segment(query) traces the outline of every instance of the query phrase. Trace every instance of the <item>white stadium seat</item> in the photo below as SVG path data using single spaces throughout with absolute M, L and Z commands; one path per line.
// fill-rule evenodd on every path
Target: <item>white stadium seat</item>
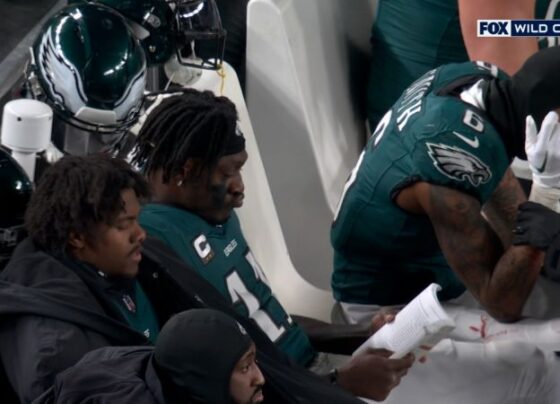
M 301 275 L 314 285 L 325 289 L 330 288 L 330 276 L 332 269 L 332 250 L 329 240 L 330 225 L 346 178 L 356 161 L 367 136 L 363 107 L 359 106 L 365 88 L 369 57 L 369 32 L 374 17 L 376 0 L 251 0 L 248 5 L 246 84 L 247 102 L 258 144 L 290 256 Z

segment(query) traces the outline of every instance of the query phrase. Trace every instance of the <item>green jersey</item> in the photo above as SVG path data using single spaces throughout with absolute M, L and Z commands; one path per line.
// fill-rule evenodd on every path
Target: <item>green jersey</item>
M 139 282 L 135 279 L 133 289 L 129 291 L 117 290 L 111 292 L 113 303 L 126 320 L 130 327 L 138 331 L 147 337 L 153 345 L 155 344 L 159 331 L 159 326 L 157 317 L 154 309 L 141 286 Z
M 237 215 L 233 212 L 228 220 L 220 225 L 214 225 L 207 222 L 199 216 L 177 207 L 161 204 L 149 204 L 143 207 L 140 216 L 140 223 L 147 233 L 165 242 L 192 268 L 196 270 L 224 296 L 231 301 L 236 310 L 242 314 L 252 318 L 267 335 L 281 349 L 302 365 L 308 365 L 314 357 L 315 353 L 305 333 L 283 308 L 273 294 L 264 273 L 252 254 L 242 233 Z
M 367 93 L 368 119 L 373 130 L 380 119 L 399 97 L 403 90 L 424 73 L 443 64 L 464 62 L 469 60 L 461 31 L 457 1 L 441 0 L 379 0 L 377 17 L 371 32 L 372 56 Z M 547 0 L 537 0 L 535 13 L 536 18 L 545 19 L 560 18 L 559 2 Z M 556 37 L 540 38 L 540 47 L 556 46 L 560 38 Z
M 415 182 L 422 181 L 459 190 L 476 198 L 484 205 L 499 183 L 510 163 L 499 134 L 485 118 L 483 112 L 456 96 L 440 94 L 446 89 L 455 88 L 460 83 L 474 83 L 480 78 L 498 75 L 498 69 L 485 63 L 468 63 L 448 65 L 428 72 L 406 90 L 393 107 L 383 118 L 378 128 L 367 144 L 345 187 L 331 231 L 331 239 L 335 252 L 332 286 L 336 300 L 351 303 L 389 305 L 406 303 L 433 281 L 443 286 L 440 295 L 443 300 L 459 296 L 465 289 L 445 260 L 428 216 L 407 213 L 396 205 L 395 199 L 400 190 Z

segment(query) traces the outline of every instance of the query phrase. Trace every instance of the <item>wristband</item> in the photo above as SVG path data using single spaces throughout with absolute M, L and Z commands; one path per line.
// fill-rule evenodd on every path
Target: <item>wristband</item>
M 533 181 L 530 195 L 529 200 L 535 202 L 539 203 L 555 211 L 560 213 L 560 188 L 554 188 L 541 185 L 534 181 Z

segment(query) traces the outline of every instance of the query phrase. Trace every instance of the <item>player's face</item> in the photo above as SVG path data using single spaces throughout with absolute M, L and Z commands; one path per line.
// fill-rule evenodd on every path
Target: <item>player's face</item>
M 197 196 L 200 215 L 213 222 L 218 223 L 224 222 L 229 216 L 232 210 L 242 206 L 244 198 L 244 185 L 241 174 L 241 170 L 248 157 L 246 150 L 238 153 L 221 157 L 202 190 Z
M 126 189 L 121 192 L 123 204 L 123 209 L 112 224 L 98 223 L 93 229 L 92 234 L 78 238 L 70 243 L 75 257 L 94 266 L 109 276 L 128 278 L 134 278 L 138 272 L 138 266 L 141 259 L 141 245 L 146 235 L 137 220 L 140 209 L 140 204 L 133 189 Z
M 230 379 L 230 393 L 235 404 L 247 404 L 260 403 L 264 401 L 262 390 L 265 380 L 255 360 L 256 354 L 255 344 L 252 344 L 250 348 L 241 358 L 235 366 Z

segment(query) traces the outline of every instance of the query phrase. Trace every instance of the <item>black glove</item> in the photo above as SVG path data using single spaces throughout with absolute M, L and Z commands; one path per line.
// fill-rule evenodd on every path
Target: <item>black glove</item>
M 543 266 L 543 270 L 546 276 L 550 279 L 556 282 L 560 282 L 560 237 L 556 237 L 556 238 L 546 251 L 545 258 Z
M 519 206 L 518 213 L 513 231 L 515 235 L 513 241 L 513 245 L 529 245 L 544 250 L 548 248 L 560 234 L 560 214 L 540 204 L 528 201 Z

